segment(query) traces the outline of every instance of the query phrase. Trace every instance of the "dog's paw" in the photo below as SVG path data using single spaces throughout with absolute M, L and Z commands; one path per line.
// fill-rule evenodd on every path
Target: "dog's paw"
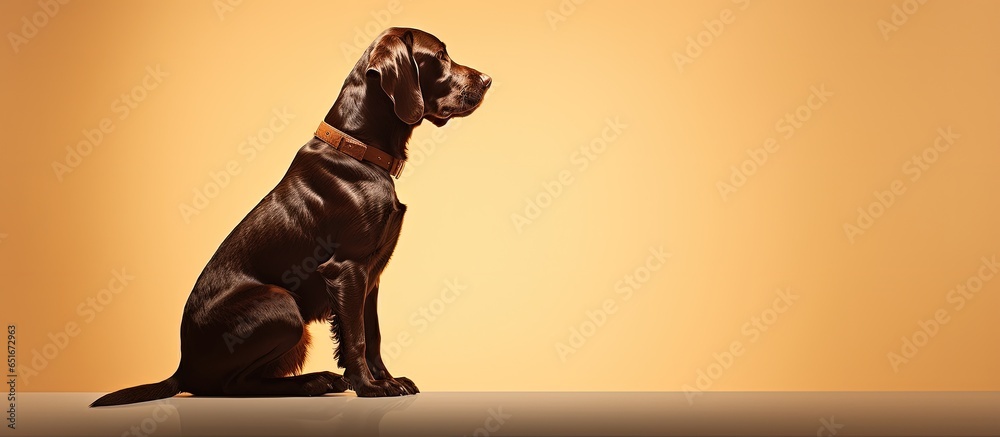
M 352 384 L 355 393 L 360 397 L 383 397 L 400 396 L 412 394 L 416 392 L 410 392 L 406 386 L 394 379 L 385 379 L 383 380 L 374 380 L 357 384 Z
M 322 378 L 315 378 L 304 383 L 301 386 L 302 395 L 307 396 L 321 396 L 329 391 L 329 384 Z
M 420 392 L 414 382 L 408 378 L 404 377 L 396 377 L 395 380 L 406 388 L 409 394 L 416 394 Z
M 341 393 L 349 389 L 350 385 L 344 376 L 328 371 L 321 374 L 326 384 L 326 393 Z

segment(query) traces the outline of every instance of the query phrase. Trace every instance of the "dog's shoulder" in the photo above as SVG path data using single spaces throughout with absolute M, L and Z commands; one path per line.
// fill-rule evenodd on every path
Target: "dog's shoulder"
M 276 209 L 309 219 L 317 226 L 325 227 L 331 226 L 347 232 L 379 235 L 385 232 L 383 228 L 402 216 L 406 208 L 397 198 L 393 180 L 385 174 L 383 170 L 368 163 L 364 163 L 338 151 L 323 142 L 314 139 L 306 144 L 298 151 L 287 173 L 269 197 L 278 204 Z
M 299 149 L 284 179 L 296 179 L 301 183 L 308 183 L 318 194 L 324 193 L 334 197 L 346 195 L 352 199 L 363 200 L 369 203 L 397 202 L 394 182 L 384 171 L 370 163 L 360 161 L 337 150 L 319 140 L 314 138 Z

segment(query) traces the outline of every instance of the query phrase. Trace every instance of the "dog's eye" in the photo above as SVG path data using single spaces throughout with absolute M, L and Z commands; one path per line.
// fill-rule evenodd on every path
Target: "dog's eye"
M 445 60 L 446 55 L 445 54 L 443 50 L 442 51 L 438 51 L 435 56 L 436 56 L 437 59 L 442 61 Z

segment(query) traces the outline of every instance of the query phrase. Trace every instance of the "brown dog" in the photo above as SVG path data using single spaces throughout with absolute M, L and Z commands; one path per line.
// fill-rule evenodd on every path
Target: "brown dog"
M 468 115 L 478 107 L 491 83 L 491 77 L 452 61 L 442 41 L 417 29 L 390 28 L 377 37 L 348 76 L 339 96 L 312 140 L 299 150 L 285 176 L 224 240 L 198 279 L 184 309 L 181 327 L 181 360 L 177 371 L 164 381 L 115 391 L 98 399 L 91 406 L 116 405 L 170 397 L 182 391 L 198 395 L 252 396 L 309 396 L 352 389 L 360 396 L 395 396 L 418 393 L 416 385 L 407 378 L 391 376 L 381 358 L 377 306 L 379 278 L 396 245 L 405 209 L 396 196 L 392 175 L 397 177 L 406 158 L 406 144 L 415 126 L 425 119 L 441 127 L 451 118 Z M 307 323 L 328 319 L 338 344 L 335 356 L 346 375 L 324 372 L 299 375 L 309 342 Z

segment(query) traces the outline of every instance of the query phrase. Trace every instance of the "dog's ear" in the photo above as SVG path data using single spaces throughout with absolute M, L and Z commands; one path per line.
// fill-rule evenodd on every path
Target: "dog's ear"
M 394 103 L 394 111 L 399 119 L 410 125 L 418 123 L 424 115 L 424 105 L 421 91 L 417 66 L 412 54 L 413 36 L 412 31 L 407 31 L 402 35 L 385 35 L 375 44 L 370 53 L 367 70 L 368 74 L 374 72 L 379 74 L 381 87 Z

